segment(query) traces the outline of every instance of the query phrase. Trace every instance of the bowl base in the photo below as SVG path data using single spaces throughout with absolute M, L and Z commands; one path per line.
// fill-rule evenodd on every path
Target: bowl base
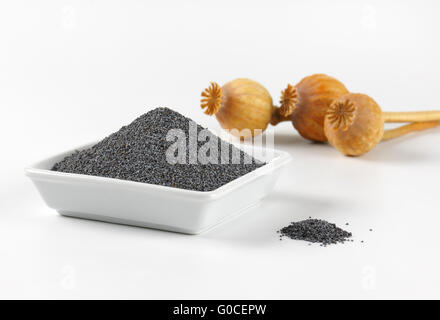
M 238 211 L 228 215 L 213 225 L 211 225 L 201 229 L 188 229 L 167 225 L 158 224 L 150 223 L 142 221 L 125 219 L 117 218 L 106 216 L 94 214 L 87 213 L 73 212 L 60 210 L 56 211 L 61 215 L 66 217 L 84 219 L 88 220 L 104 222 L 116 224 L 139 227 L 162 230 L 167 231 L 191 235 L 195 235 L 203 233 L 211 230 L 238 217 L 243 214 L 259 206 L 260 202 L 259 200 L 258 202 L 246 207 L 239 210 Z

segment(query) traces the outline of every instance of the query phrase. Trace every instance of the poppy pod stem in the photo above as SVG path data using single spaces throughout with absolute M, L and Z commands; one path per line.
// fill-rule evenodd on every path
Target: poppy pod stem
M 385 122 L 421 122 L 440 121 L 440 111 L 422 111 L 418 112 L 383 112 Z
M 439 127 L 440 123 L 439 121 L 434 121 L 430 122 L 417 122 L 405 125 L 402 126 L 394 129 L 387 130 L 385 131 L 383 136 L 382 141 L 385 141 L 400 137 L 408 134 L 413 132 L 426 130 L 429 129 Z

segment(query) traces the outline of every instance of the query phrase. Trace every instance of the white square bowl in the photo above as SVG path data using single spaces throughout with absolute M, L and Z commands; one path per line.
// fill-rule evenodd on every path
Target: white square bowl
M 272 159 L 265 159 L 267 164 L 210 192 L 194 191 L 118 179 L 52 171 L 52 166 L 77 150 L 85 149 L 95 144 L 93 143 L 58 155 L 39 162 L 25 169 L 26 176 L 30 177 L 48 206 L 58 211 L 61 215 L 136 226 L 160 229 L 170 231 L 191 234 L 199 234 L 237 215 L 254 206 L 271 191 L 284 166 L 290 161 L 290 155 L 282 151 L 272 150 Z

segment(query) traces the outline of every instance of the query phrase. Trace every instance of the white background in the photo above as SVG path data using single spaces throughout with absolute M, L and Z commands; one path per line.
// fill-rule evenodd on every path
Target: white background
M 260 207 L 206 234 L 193 236 L 61 217 L 47 207 L 23 172 L 25 166 L 40 159 L 106 136 L 156 106 L 168 106 L 213 129 L 219 128 L 216 120 L 203 115 L 199 106 L 200 92 L 213 80 L 222 84 L 237 77 L 248 77 L 260 82 L 272 93 L 275 102 L 287 83 L 296 83 L 304 76 L 319 72 L 338 77 L 351 91 L 368 93 L 387 111 L 439 108 L 440 6 L 438 1 L 110 1 L 99 0 L 79 1 L 11 1 L 0 2 L 0 135 L 1 139 L 0 194 L 0 298 L 440 298 L 439 222 L 440 128 L 385 143 L 361 158 L 345 158 L 329 146 L 310 143 L 300 138 L 287 122 L 276 127 L 276 147 L 290 152 L 294 159 L 272 194 L 263 201 Z M 275 232 L 290 222 L 309 217 L 325 219 L 343 225 L 348 221 L 356 242 L 324 248 L 290 240 L 279 241 Z

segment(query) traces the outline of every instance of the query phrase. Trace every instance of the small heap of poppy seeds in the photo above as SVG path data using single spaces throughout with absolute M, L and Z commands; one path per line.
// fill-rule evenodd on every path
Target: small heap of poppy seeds
M 264 163 L 257 160 L 228 143 L 220 139 L 208 131 L 208 135 L 206 141 L 200 141 L 196 138 L 197 150 L 213 137 L 218 139 L 218 162 L 205 164 L 189 162 L 190 149 L 190 123 L 197 127 L 197 133 L 205 129 L 199 125 L 196 125 L 192 120 L 168 108 L 161 107 L 148 112 L 88 149 L 77 151 L 54 165 L 52 171 L 107 177 L 198 191 L 212 191 L 264 165 Z M 180 130 L 186 135 L 186 162 L 172 164 L 167 161 L 166 152 L 175 141 L 167 141 L 166 137 L 171 128 Z M 239 163 L 233 162 L 231 157 L 238 154 L 240 158 Z M 229 152 L 225 156 L 224 150 L 228 148 Z M 244 162 L 246 156 L 248 160 Z
M 310 219 L 297 222 L 294 222 L 278 231 L 280 234 L 280 240 L 283 237 L 287 237 L 296 240 L 302 240 L 314 243 L 320 243 L 323 247 L 332 244 L 342 243 L 348 240 L 352 235 L 352 234 L 338 227 L 334 224 L 320 219 Z

